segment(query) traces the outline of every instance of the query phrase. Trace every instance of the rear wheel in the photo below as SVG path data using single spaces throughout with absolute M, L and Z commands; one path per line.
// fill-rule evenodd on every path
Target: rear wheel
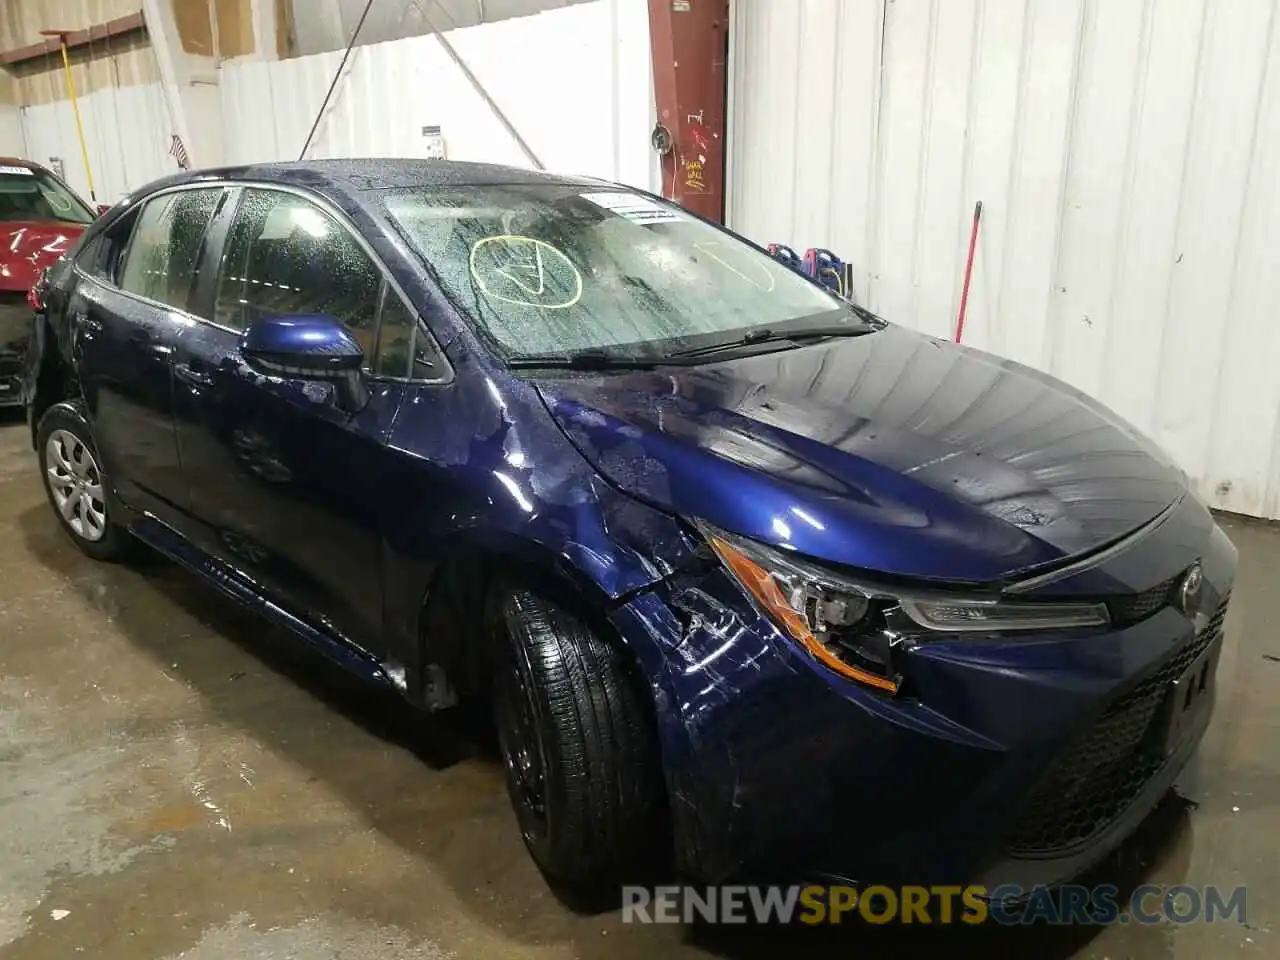
M 525 843 L 538 866 L 548 875 L 582 891 L 639 878 L 659 860 L 662 787 L 656 739 L 644 701 L 622 651 L 565 610 L 531 590 L 515 587 L 496 593 L 494 711 L 509 792 Z
M 86 555 L 98 560 L 117 560 L 123 555 L 128 544 L 128 534 L 114 523 L 109 511 L 106 483 L 92 438 L 80 418 L 64 407 L 56 406 L 49 409 L 42 418 L 37 434 L 37 447 L 42 476 L 48 498 L 62 526 Z

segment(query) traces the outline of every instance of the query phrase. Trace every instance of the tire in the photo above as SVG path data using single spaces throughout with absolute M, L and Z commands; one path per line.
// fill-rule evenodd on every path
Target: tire
M 517 587 L 497 592 L 493 638 L 495 642 L 494 713 L 509 793 L 527 849 L 543 873 L 579 892 L 599 895 L 601 890 L 646 877 L 662 858 L 662 782 L 656 738 L 647 708 L 619 647 L 600 637 L 577 618 L 532 591 Z
M 115 509 L 93 440 L 83 420 L 74 410 L 60 404 L 50 408 L 42 417 L 37 432 L 37 448 L 41 473 L 47 498 L 61 526 L 83 553 L 96 560 L 115 561 L 124 558 L 130 545 L 130 535 L 111 518 Z

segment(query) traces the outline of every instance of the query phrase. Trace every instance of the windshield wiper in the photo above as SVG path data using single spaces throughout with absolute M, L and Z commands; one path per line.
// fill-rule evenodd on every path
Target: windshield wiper
M 877 329 L 883 328 L 888 323 L 884 319 L 869 309 L 859 304 L 849 301 L 847 304 L 849 310 L 865 322 L 869 323 Z
M 509 358 L 506 364 L 513 369 L 542 368 L 584 370 L 649 370 L 664 365 L 677 365 L 682 361 L 763 343 L 776 342 L 799 343 L 836 337 L 852 337 L 874 332 L 880 328 L 875 323 L 865 321 L 861 324 L 840 323 L 790 329 L 758 328 L 730 341 L 677 351 L 663 357 L 641 357 L 621 355 L 597 349 L 588 349 L 565 354 L 522 355 Z
M 876 328 L 870 324 L 863 326 L 841 324 L 835 325 L 776 330 L 768 327 L 753 330 L 734 340 L 674 352 L 669 357 L 682 359 L 729 351 L 756 344 L 774 342 L 800 342 L 837 337 L 852 337 L 874 332 Z
M 656 366 L 657 360 L 621 356 L 597 350 L 585 350 L 561 355 L 525 355 L 509 358 L 506 365 L 514 369 L 531 368 L 545 368 L 587 370 L 629 369 L 646 370 Z

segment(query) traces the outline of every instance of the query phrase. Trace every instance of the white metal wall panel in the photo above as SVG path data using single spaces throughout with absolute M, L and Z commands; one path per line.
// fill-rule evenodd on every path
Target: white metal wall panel
M 448 32 L 450 42 L 548 169 L 606 177 L 650 188 L 659 185 L 656 160 L 647 142 L 654 114 L 646 5 L 636 0 L 595 0 L 533 15 Z M 414 156 L 425 154 L 424 125 L 441 125 L 451 158 L 529 165 L 521 150 L 432 35 L 356 48 L 307 156 Z M 237 60 L 220 70 L 218 87 L 201 87 L 201 97 L 186 98 L 192 124 L 221 132 L 225 163 L 296 159 L 341 59 L 340 51 L 283 61 Z M 168 151 L 174 128 L 161 84 L 104 87 L 79 99 L 98 200 L 112 203 L 128 191 L 178 169 Z M 7 124 L 0 113 L 0 152 L 11 151 L 45 163 L 59 156 L 71 185 L 88 197 L 88 184 L 69 100 L 22 108 L 20 123 Z
M 656 166 L 647 139 L 653 116 L 646 5 L 630 0 L 597 0 L 532 16 L 448 31 L 449 42 L 547 169 L 599 176 L 649 187 L 656 185 Z M 420 36 L 356 48 L 307 156 L 425 156 L 424 125 L 441 126 L 449 157 L 530 166 L 528 159 L 434 36 Z M 276 62 L 235 61 L 220 73 L 227 163 L 297 159 L 342 55 L 335 52 Z
M 964 341 L 1062 376 L 1131 419 L 1174 455 L 1212 505 L 1252 515 L 1280 518 L 1280 335 L 1273 320 L 1280 284 L 1274 260 L 1280 247 L 1280 0 L 798 0 L 734 0 L 731 55 L 728 212 L 731 225 L 758 241 L 829 247 L 855 264 L 859 296 L 890 318 L 943 337 L 953 332 L 973 204 L 985 204 Z
M 100 89 L 79 98 L 79 105 L 98 202 L 113 203 L 133 188 L 177 170 L 175 160 L 168 154 L 171 126 L 163 90 L 159 83 Z M 46 164 L 54 157 L 61 158 L 69 184 L 88 199 L 89 186 L 70 100 L 20 108 L 27 158 Z
M 15 106 L 0 105 L 0 156 L 23 157 L 26 151 L 19 108 Z

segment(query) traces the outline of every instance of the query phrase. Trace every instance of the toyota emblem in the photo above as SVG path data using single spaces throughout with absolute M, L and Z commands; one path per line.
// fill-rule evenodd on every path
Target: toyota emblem
M 1203 584 L 1203 575 L 1201 567 L 1199 562 L 1190 568 L 1184 576 L 1178 594 L 1179 606 L 1186 615 L 1193 616 L 1200 609 Z

